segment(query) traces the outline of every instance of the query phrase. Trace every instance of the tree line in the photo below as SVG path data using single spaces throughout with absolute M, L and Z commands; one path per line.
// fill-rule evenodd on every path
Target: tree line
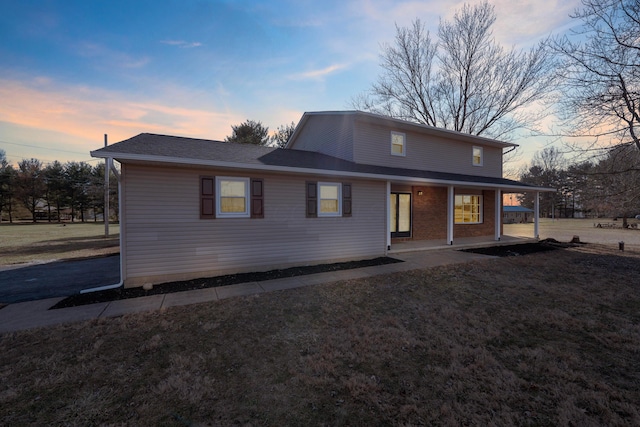
M 599 158 L 576 162 L 568 162 L 561 151 L 553 147 L 546 148 L 534 155 L 531 162 L 520 174 L 520 181 L 534 185 L 556 188 L 557 193 L 541 193 L 539 201 L 540 214 L 544 217 L 566 218 L 587 217 L 621 217 L 625 226 L 626 220 L 640 213 L 640 152 L 631 144 L 614 147 Z M 525 207 L 534 208 L 533 194 L 518 194 L 518 202 Z
M 65 220 L 86 222 L 89 218 L 89 211 L 95 222 L 100 214 L 104 219 L 104 188 L 105 166 L 103 162 L 93 166 L 85 162 L 72 161 L 64 163 L 56 161 L 46 165 L 36 158 L 24 159 L 15 167 L 7 162 L 5 151 L 0 150 L 0 219 L 12 222 L 17 219 L 16 215 L 27 210 L 33 222 L 40 220 L 58 222 Z M 117 221 L 117 182 L 115 177 L 111 174 L 109 195 L 111 218 L 114 214 Z

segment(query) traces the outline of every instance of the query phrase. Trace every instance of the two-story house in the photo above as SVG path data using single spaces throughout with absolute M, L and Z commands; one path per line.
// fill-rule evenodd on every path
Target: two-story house
M 93 151 L 90 155 L 120 162 L 120 218 L 122 279 L 126 287 L 224 274 L 385 256 L 395 244 L 409 240 L 437 241 L 450 245 L 460 238 L 486 236 L 488 240 L 499 240 L 502 233 L 501 215 L 503 192 L 550 191 L 502 178 L 502 150 L 514 148 L 512 144 L 357 111 L 304 113 L 286 148 L 281 149 L 171 136 L 145 134 Z

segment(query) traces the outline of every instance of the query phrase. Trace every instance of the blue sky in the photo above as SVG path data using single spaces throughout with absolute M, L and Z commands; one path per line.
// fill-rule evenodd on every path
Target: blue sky
M 105 132 L 111 144 L 143 132 L 161 133 L 221 140 L 231 133 L 231 126 L 249 119 L 259 120 L 273 131 L 280 125 L 298 121 L 304 111 L 339 110 L 351 109 L 350 99 L 367 89 L 378 75 L 380 44 L 393 41 L 395 25 L 406 26 L 418 16 L 434 34 L 440 17 L 449 18 L 464 2 L 441 0 L 411 1 L 358 0 L 289 1 L 137 0 L 122 1 L 70 0 L 0 0 L 0 147 L 14 164 L 23 158 L 35 157 L 46 163 L 55 160 L 90 161 L 89 151 L 102 147 Z M 493 0 L 498 17 L 494 29 L 495 38 L 507 47 L 527 48 L 551 33 L 560 34 L 573 24 L 568 16 L 579 4 L 579 0 Z M 518 141 L 527 157 L 545 144 L 545 140 Z

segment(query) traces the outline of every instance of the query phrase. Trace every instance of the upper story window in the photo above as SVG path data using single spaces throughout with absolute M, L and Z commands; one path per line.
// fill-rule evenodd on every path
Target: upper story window
M 473 149 L 472 160 L 472 164 L 475 166 L 482 166 L 483 164 L 483 148 L 481 147 L 474 146 Z
M 406 156 L 406 135 L 403 133 L 395 132 L 391 131 L 391 154 L 398 156 Z

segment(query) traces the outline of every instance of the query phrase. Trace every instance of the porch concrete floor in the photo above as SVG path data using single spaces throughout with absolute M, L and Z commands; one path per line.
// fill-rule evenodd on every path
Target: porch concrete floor
M 416 251 L 423 251 L 449 249 L 460 249 L 517 244 L 533 242 L 538 241 L 534 238 L 530 238 L 519 236 L 514 236 L 502 235 L 499 241 L 493 239 L 486 236 L 480 237 L 459 238 L 454 240 L 452 245 L 448 245 L 445 240 L 440 239 L 436 240 L 430 240 L 410 241 L 393 243 L 388 253 L 390 255 Z

